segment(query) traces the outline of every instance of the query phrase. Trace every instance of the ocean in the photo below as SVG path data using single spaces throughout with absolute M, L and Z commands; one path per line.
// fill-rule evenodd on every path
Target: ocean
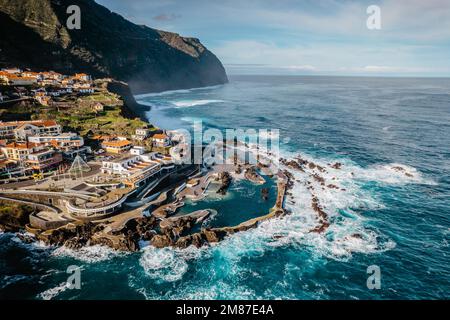
M 153 107 L 148 113 L 149 121 L 167 129 L 190 128 L 193 122 L 201 120 L 205 128 L 227 129 L 232 128 L 280 129 L 281 156 L 289 159 L 297 155 L 324 166 L 337 162 L 343 163 L 340 170 L 329 169 L 324 175 L 325 179 L 338 185 L 340 189 L 317 189 L 317 196 L 329 216 L 331 226 L 323 233 L 310 233 L 316 217 L 310 205 L 311 199 L 304 184 L 296 181 L 286 205 L 292 214 L 262 223 L 258 228 L 236 234 L 211 247 L 180 249 L 145 247 L 138 253 L 123 253 L 97 246 L 76 251 L 63 248 L 50 248 L 37 243 L 24 245 L 14 234 L 0 234 L 0 298 L 53 299 L 450 299 L 450 79 L 296 76 L 231 76 L 229 85 L 136 96 L 139 102 Z M 262 214 L 270 207 L 276 192 L 273 182 L 269 181 L 267 186 L 270 190 L 269 202 L 259 201 L 260 191 L 250 184 L 242 182 L 232 184 L 229 194 L 223 199 L 211 196 L 201 203 L 188 203 L 185 209 L 212 208 L 217 211 L 212 224 L 238 223 L 261 210 Z M 65 285 L 69 265 L 81 266 L 81 289 L 68 289 Z M 374 266 L 380 271 L 379 288 L 368 289 L 368 268 Z M 299 173 L 292 172 L 300 182 L 304 177 Z

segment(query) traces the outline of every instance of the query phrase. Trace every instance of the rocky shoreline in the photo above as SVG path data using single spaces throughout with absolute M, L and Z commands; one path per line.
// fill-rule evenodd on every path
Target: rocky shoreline
M 213 228 L 203 227 L 202 224 L 212 213 L 210 209 L 199 210 L 185 215 L 177 214 L 178 209 L 184 205 L 184 198 L 196 195 L 195 201 L 201 200 L 210 182 L 221 184 L 216 193 L 225 195 L 233 179 L 246 179 L 257 185 L 262 178 L 256 170 L 262 168 L 247 165 L 237 164 L 232 168 L 222 169 L 218 172 L 210 171 L 206 174 L 190 179 L 199 181 L 190 192 L 181 192 L 175 197 L 169 198 L 166 191 L 155 200 L 143 206 L 142 210 L 134 209 L 119 214 L 115 223 L 110 222 L 111 218 L 101 221 L 84 223 L 80 222 L 70 223 L 63 227 L 46 231 L 39 231 L 26 226 L 26 230 L 34 234 L 34 237 L 21 236 L 22 241 L 27 242 L 39 240 L 49 245 L 62 246 L 74 249 L 95 245 L 104 245 L 120 251 L 139 251 L 143 241 L 157 248 L 171 247 L 183 249 L 192 246 L 198 247 L 207 246 L 221 241 L 233 234 L 255 228 L 264 221 L 285 215 L 290 212 L 284 206 L 285 200 L 293 205 L 293 189 L 295 184 L 303 184 L 310 194 L 311 198 L 309 206 L 316 215 L 316 224 L 307 232 L 321 234 L 325 233 L 332 223 L 326 207 L 321 201 L 318 192 L 327 190 L 335 192 L 346 192 L 346 188 L 339 187 L 337 171 L 342 169 L 344 165 L 339 162 L 320 165 L 299 156 L 292 159 L 285 159 L 281 158 L 277 173 L 273 175 L 277 182 L 277 198 L 274 206 L 267 214 L 243 222 L 237 225 Z M 144 215 L 143 211 L 152 203 L 157 204 L 156 208 L 152 209 L 150 215 Z M 260 196 L 264 199 L 267 195 L 267 191 L 263 188 Z M 351 238 L 361 238 L 360 233 L 351 234 Z M 399 166 L 392 169 L 401 172 L 405 170 Z M 5 231 L 16 231 L 19 229 L 8 229 L 0 225 Z M 336 177 L 329 174 L 336 171 Z
M 186 248 L 190 246 L 200 247 L 221 241 L 229 235 L 256 227 L 263 221 L 286 214 L 283 204 L 286 192 L 291 185 L 289 176 L 280 171 L 277 176 L 277 183 L 278 189 L 277 200 L 274 207 L 265 215 L 246 221 L 235 226 L 216 228 L 202 228 L 201 224 L 211 213 L 209 209 L 196 211 L 186 215 L 175 215 L 178 208 L 184 205 L 182 197 L 163 205 L 161 205 L 148 216 L 140 216 L 129 219 L 123 226 L 113 230 L 108 221 L 83 223 L 79 222 L 71 223 L 62 227 L 42 232 L 27 226 L 27 231 L 34 234 L 35 239 L 43 242 L 48 245 L 63 246 L 73 249 L 79 249 L 85 246 L 104 245 L 120 251 L 140 251 L 140 242 L 144 241 L 157 248 L 169 247 Z M 232 176 L 227 170 L 217 174 L 217 182 L 221 183 L 217 193 L 224 195 L 232 182 Z M 259 174 L 255 173 L 250 181 L 257 183 Z M 31 237 L 29 241 L 34 241 Z
M 238 225 L 216 228 L 210 228 L 202 227 L 202 222 L 212 214 L 209 209 L 201 210 L 182 215 L 177 214 L 178 209 L 184 205 L 183 199 L 196 190 L 197 197 L 196 201 L 202 199 L 209 182 L 219 183 L 219 187 L 216 192 L 221 195 L 225 195 L 234 178 L 239 179 L 245 179 L 255 184 L 261 184 L 264 179 L 257 171 L 262 169 L 258 166 L 235 164 L 234 169 L 228 171 L 210 172 L 194 179 L 203 182 L 189 192 L 181 193 L 177 197 L 169 199 L 167 194 L 163 194 L 154 201 L 157 205 L 148 216 L 138 212 L 126 217 L 127 212 L 121 213 L 125 218 L 117 218 L 124 221 L 113 228 L 110 220 L 84 223 L 76 222 L 56 229 L 45 231 L 34 230 L 28 226 L 27 231 L 35 234 L 35 238 L 49 245 L 64 246 L 74 249 L 94 245 L 104 245 L 117 250 L 128 251 L 139 251 L 143 241 L 157 248 L 171 247 L 184 248 L 191 246 L 200 247 L 218 242 L 235 233 L 258 227 L 261 222 L 276 217 L 282 216 L 288 213 L 284 206 L 285 197 L 292 199 L 294 183 L 303 183 L 311 196 L 310 208 L 317 214 L 317 224 L 308 232 L 322 234 L 329 228 L 331 223 L 326 208 L 322 204 L 316 192 L 327 189 L 345 192 L 344 188 L 339 187 L 337 182 L 326 181 L 337 179 L 334 177 L 325 179 L 325 173 L 342 169 L 343 164 L 338 162 L 324 166 L 303 158 L 299 155 L 292 159 L 279 158 L 281 166 L 274 176 L 277 181 L 277 197 L 274 207 L 265 215 L 243 222 Z M 260 197 L 266 200 L 268 190 L 262 188 Z M 295 171 L 299 172 L 305 178 L 296 178 Z M 290 169 L 283 169 L 283 166 Z

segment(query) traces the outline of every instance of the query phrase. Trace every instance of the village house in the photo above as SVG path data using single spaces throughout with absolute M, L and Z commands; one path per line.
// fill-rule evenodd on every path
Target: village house
M 140 146 L 134 146 L 134 147 L 130 149 L 130 154 L 135 155 L 141 155 L 145 153 L 145 148 Z
M 15 68 L 3 68 L 1 71 L 5 72 L 9 74 L 19 74 L 23 71 L 21 69 Z
M 137 128 L 134 135 L 132 135 L 132 139 L 133 139 L 137 140 L 142 141 L 148 138 L 149 136 L 150 130 L 146 128 Z
M 50 71 L 46 72 L 41 72 L 40 74 L 42 78 L 43 79 L 60 81 L 62 80 L 64 76 L 61 74 L 53 71 Z
M 42 92 L 37 92 L 39 93 L 36 93 L 35 97 L 34 97 L 36 101 L 40 103 L 41 105 L 45 106 L 49 106 L 49 105 L 51 101 L 51 97 L 46 95 L 46 94 Z
M 48 71 L 50 72 L 40 72 L 39 74 L 40 76 L 38 81 L 40 85 L 60 85 L 62 80 L 64 79 L 64 76 L 62 74 L 52 71 Z
M 74 90 L 82 94 L 91 94 L 95 92 L 95 89 L 88 84 L 84 85 L 85 84 L 74 84 L 73 86 Z
M 7 84 L 9 84 L 9 74 L 7 72 L 1 71 L 0 72 L 0 83 Z
M 7 159 L 12 160 L 26 160 L 29 155 L 30 154 L 36 151 L 38 151 L 44 149 L 44 148 L 45 147 L 35 143 L 22 143 L 12 142 L 1 148 L 2 153 L 4 154 Z
M 88 75 L 84 73 L 77 73 L 71 78 L 78 81 L 88 82 L 91 81 L 91 77 Z
M 65 132 L 67 133 L 62 133 L 58 135 L 48 135 L 42 136 L 44 135 L 30 136 L 28 137 L 28 141 L 33 143 L 40 144 L 47 146 L 51 146 L 61 150 L 67 151 L 71 149 L 78 149 L 84 145 L 84 139 L 80 136 L 75 133 L 69 132 Z
M 22 77 L 24 77 L 35 78 L 37 82 L 38 81 L 42 79 L 42 75 L 40 73 L 36 72 L 29 71 L 25 71 L 21 73 Z
M 110 153 L 119 154 L 127 152 L 132 146 L 131 142 L 125 139 L 120 139 L 116 140 L 108 141 L 103 141 L 101 145 L 101 146 L 106 152 Z
M 39 170 L 43 170 L 58 164 L 62 161 L 62 155 L 58 152 L 54 150 L 48 148 L 41 144 L 31 143 L 30 142 L 22 143 L 13 142 L 1 148 L 2 152 L 4 153 L 8 160 L 14 160 L 19 161 L 23 163 L 27 169 Z
M 69 78 L 65 78 L 61 81 L 61 85 L 67 87 L 72 87 L 72 86 L 74 82 L 72 78 L 68 77 Z
M 93 111 L 98 112 L 102 112 L 104 111 L 104 107 L 102 103 L 97 102 L 95 103 L 94 103 L 92 107 Z
M 32 121 L 23 123 L 17 126 L 14 130 L 14 135 L 17 140 L 25 140 L 28 136 L 43 135 L 57 135 L 61 134 L 62 130 L 61 131 L 61 126 L 57 124 L 54 120 L 43 120 L 41 121 Z
M 154 147 L 166 147 L 170 146 L 170 138 L 164 133 L 160 133 L 162 134 L 157 134 L 153 135 L 152 139 Z
M 12 139 L 18 136 L 23 138 L 27 135 L 48 134 L 61 134 L 61 126 L 52 120 L 33 120 L 31 121 L 24 121 L 0 122 L 0 139 Z M 30 125 L 33 127 L 28 127 L 25 125 Z
M 19 124 L 16 122 L 0 122 L 0 139 L 4 139 L 13 138 L 14 136 L 14 130 Z
M 34 170 L 43 170 L 48 169 L 57 165 L 62 162 L 62 157 L 61 153 L 51 149 L 45 149 L 34 152 L 30 154 L 25 162 L 28 167 Z
M 12 75 L 11 74 L 8 78 L 9 85 L 17 86 L 22 85 L 20 86 L 25 86 L 32 85 L 37 83 L 37 79 L 33 77 L 27 77 Z
M 19 162 L 11 160 L 6 160 L 2 159 L 1 161 L 0 159 L 0 177 L 5 176 L 9 176 L 14 175 L 17 168 Z

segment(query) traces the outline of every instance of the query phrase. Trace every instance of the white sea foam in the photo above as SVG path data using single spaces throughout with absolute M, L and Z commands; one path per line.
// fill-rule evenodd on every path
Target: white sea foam
M 161 92 L 143 94 L 135 95 L 135 99 L 141 99 L 149 97 L 154 97 L 170 95 L 177 94 L 191 93 L 192 92 L 205 90 L 209 90 L 221 87 L 222 85 L 213 85 L 215 86 L 210 86 L 202 87 L 187 89 L 169 90 Z
M 50 300 L 57 296 L 61 293 L 68 289 L 68 286 L 66 282 L 64 282 L 55 287 L 47 290 L 39 294 L 38 297 L 44 300 Z
M 359 166 L 348 160 L 338 160 L 343 164 L 340 170 L 329 166 L 335 162 L 328 159 L 316 159 L 306 155 L 301 155 L 305 159 L 321 166 L 326 170 L 306 168 L 303 172 L 280 166 L 294 175 L 294 187 L 289 191 L 293 195 L 287 197 L 286 207 L 292 213 L 282 218 L 273 219 L 262 223 L 258 228 L 233 235 L 218 245 L 215 249 L 227 254 L 227 259 L 240 259 L 242 255 L 262 253 L 269 248 L 286 245 L 297 246 L 301 249 L 310 246 L 316 254 L 339 260 L 347 260 L 355 253 L 374 253 L 389 250 L 395 247 L 395 242 L 382 235 L 378 230 L 367 229 L 363 214 L 364 210 L 376 210 L 384 207 L 383 203 L 369 190 L 362 187 L 369 182 L 398 185 L 411 183 L 430 184 L 435 183 L 427 179 L 419 172 L 415 168 L 397 163 L 377 165 L 365 168 Z M 312 193 L 319 199 L 319 203 L 327 214 L 330 225 L 326 231 L 322 233 L 309 232 L 318 224 L 317 214 L 311 207 L 312 195 L 307 185 L 314 187 Z M 322 185 L 311 176 L 316 173 L 325 179 L 325 185 Z M 284 158 L 294 158 L 295 154 L 285 153 Z M 333 184 L 337 188 L 329 188 L 328 184 Z
M 403 184 L 412 183 L 421 184 L 436 185 L 436 182 L 430 179 L 424 178 L 422 174 L 413 167 L 402 164 L 394 163 L 388 164 L 381 164 L 372 166 L 367 168 L 354 167 L 354 174 L 356 179 L 360 179 L 368 181 L 373 181 L 381 183 L 392 184 Z
M 156 97 L 180 93 L 188 93 L 191 91 L 188 89 L 181 89 L 179 90 L 171 90 L 160 92 L 154 93 L 150 93 L 135 95 L 134 96 L 136 100 L 141 100 L 150 97 Z
M 140 264 L 148 276 L 159 281 L 173 282 L 181 279 L 188 269 L 188 265 L 187 261 L 199 257 L 201 251 L 196 250 L 192 247 L 183 250 L 179 249 L 168 248 L 168 247 L 160 249 L 152 246 L 148 246 L 143 249 L 143 253 L 140 259 Z
M 122 255 L 127 254 L 127 253 L 117 251 L 105 246 L 96 245 L 94 246 L 89 246 L 78 249 L 70 249 L 63 246 L 58 248 L 53 251 L 51 255 L 57 257 L 69 257 L 74 258 L 81 261 L 89 263 L 93 263 L 108 260 L 115 257 Z
M 206 105 L 216 103 L 221 103 L 225 101 L 223 100 L 212 100 L 205 99 L 201 100 L 185 100 L 171 101 L 171 105 L 172 104 L 177 108 L 183 108 L 197 106 Z

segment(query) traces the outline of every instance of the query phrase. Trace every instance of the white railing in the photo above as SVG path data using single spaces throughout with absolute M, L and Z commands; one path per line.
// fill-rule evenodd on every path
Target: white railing
M 128 196 L 123 196 L 120 200 L 109 205 L 101 207 L 87 209 L 89 208 L 81 208 L 73 206 L 69 201 L 66 201 L 66 208 L 71 212 L 86 214 L 93 214 L 103 212 L 105 212 L 111 209 L 116 208 L 120 206 L 126 201 L 127 197 Z

